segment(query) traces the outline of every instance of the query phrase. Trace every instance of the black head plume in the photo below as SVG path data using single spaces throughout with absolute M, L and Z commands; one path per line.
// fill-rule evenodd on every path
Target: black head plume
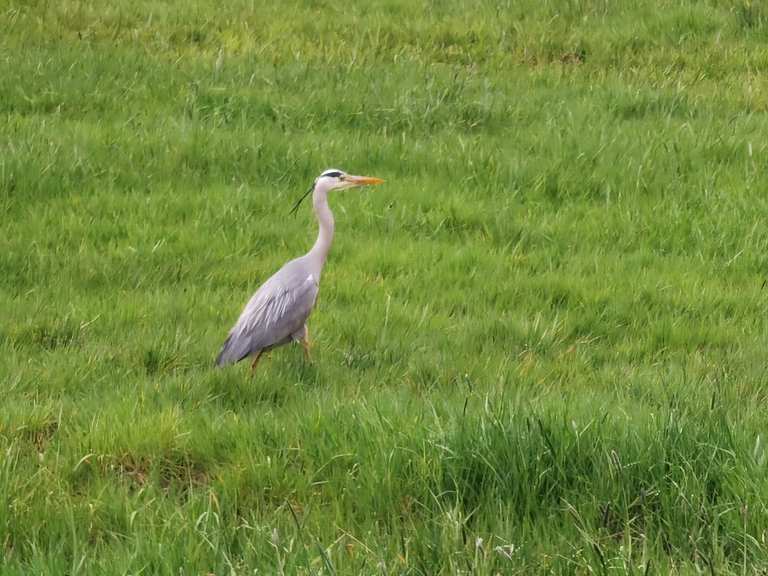
M 297 211 L 300 205 L 307 196 L 313 191 L 314 187 L 314 182 L 309 188 L 298 200 L 294 205 L 290 211 L 289 214 L 295 214 Z

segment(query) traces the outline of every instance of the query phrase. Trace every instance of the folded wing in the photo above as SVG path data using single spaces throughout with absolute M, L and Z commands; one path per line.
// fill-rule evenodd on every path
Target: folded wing
M 304 325 L 314 305 L 318 291 L 318 284 L 313 275 L 302 271 L 301 266 L 291 266 L 293 262 L 287 265 L 263 284 L 252 297 L 229 334 L 216 360 L 216 364 L 220 366 L 239 361 L 253 353 L 288 342 L 293 334 L 298 332 Z

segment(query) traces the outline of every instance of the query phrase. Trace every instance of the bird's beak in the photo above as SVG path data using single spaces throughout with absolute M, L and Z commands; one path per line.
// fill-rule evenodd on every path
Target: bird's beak
M 348 175 L 344 178 L 346 182 L 350 183 L 351 186 L 372 185 L 383 183 L 384 181 L 383 179 L 375 177 L 365 176 Z

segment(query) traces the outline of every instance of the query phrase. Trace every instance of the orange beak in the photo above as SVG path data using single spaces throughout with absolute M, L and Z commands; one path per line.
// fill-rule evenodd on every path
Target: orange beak
M 380 178 L 375 177 L 363 176 L 347 175 L 344 180 L 351 183 L 354 185 L 374 185 L 379 184 L 384 182 L 384 180 Z

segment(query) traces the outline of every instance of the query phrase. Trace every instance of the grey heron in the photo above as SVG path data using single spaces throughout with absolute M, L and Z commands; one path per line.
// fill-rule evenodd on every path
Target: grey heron
M 295 212 L 303 200 L 312 192 L 314 210 L 319 226 L 317 239 L 310 251 L 305 255 L 290 261 L 263 283 L 247 303 L 223 345 L 216 361 L 217 366 L 238 362 L 249 356 L 253 359 L 252 370 L 256 367 L 261 355 L 272 348 L 294 341 L 301 342 L 306 356 L 309 357 L 309 342 L 306 322 L 315 304 L 321 274 L 334 237 L 334 218 L 328 203 L 328 192 L 384 182 L 381 178 L 351 175 L 337 169 L 328 169 L 315 179 L 314 183 L 292 208 L 291 213 Z

